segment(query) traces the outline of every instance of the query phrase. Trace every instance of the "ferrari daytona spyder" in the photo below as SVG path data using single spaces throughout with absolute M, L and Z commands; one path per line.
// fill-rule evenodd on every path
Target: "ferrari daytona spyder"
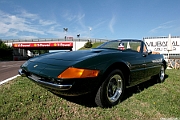
M 160 82 L 164 82 L 165 76 L 166 62 L 161 54 L 148 50 L 146 44 L 141 40 L 122 39 L 124 40 L 112 40 L 104 43 L 96 48 L 88 50 L 81 50 L 61 53 L 61 52 L 50 53 L 33 58 L 30 59 L 23 64 L 19 70 L 20 75 L 28 78 L 39 85 L 45 88 L 54 93 L 67 96 L 75 96 L 85 94 L 90 92 L 95 93 L 95 102 L 98 106 L 103 107 L 111 107 L 118 104 L 122 99 L 124 92 L 127 87 L 131 87 L 151 79 L 152 78 L 156 78 Z

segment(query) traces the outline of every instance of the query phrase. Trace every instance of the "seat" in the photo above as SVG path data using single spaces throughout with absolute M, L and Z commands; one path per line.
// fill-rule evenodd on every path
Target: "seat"
M 138 46 L 137 49 L 138 52 L 140 52 L 140 46 Z

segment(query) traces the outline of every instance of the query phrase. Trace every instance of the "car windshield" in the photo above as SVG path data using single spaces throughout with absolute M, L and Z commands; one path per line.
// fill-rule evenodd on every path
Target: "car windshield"
M 141 41 L 137 40 L 114 40 L 107 42 L 97 47 L 98 48 L 103 48 L 114 49 L 123 50 L 121 51 L 127 50 L 138 51 L 139 52 L 140 51 Z

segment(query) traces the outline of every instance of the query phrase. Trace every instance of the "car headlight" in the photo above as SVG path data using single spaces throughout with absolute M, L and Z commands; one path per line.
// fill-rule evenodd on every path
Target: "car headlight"
M 65 70 L 65 71 L 58 75 L 58 78 L 63 79 L 65 79 L 70 78 L 68 79 L 73 78 L 84 78 L 93 77 L 97 77 L 99 72 L 99 70 L 93 70 L 87 69 L 83 69 L 71 67 L 70 67 Z

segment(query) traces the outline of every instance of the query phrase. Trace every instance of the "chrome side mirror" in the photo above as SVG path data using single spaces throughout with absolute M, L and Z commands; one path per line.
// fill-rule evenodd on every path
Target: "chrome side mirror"
M 152 50 L 147 50 L 149 56 L 149 54 L 152 54 Z

